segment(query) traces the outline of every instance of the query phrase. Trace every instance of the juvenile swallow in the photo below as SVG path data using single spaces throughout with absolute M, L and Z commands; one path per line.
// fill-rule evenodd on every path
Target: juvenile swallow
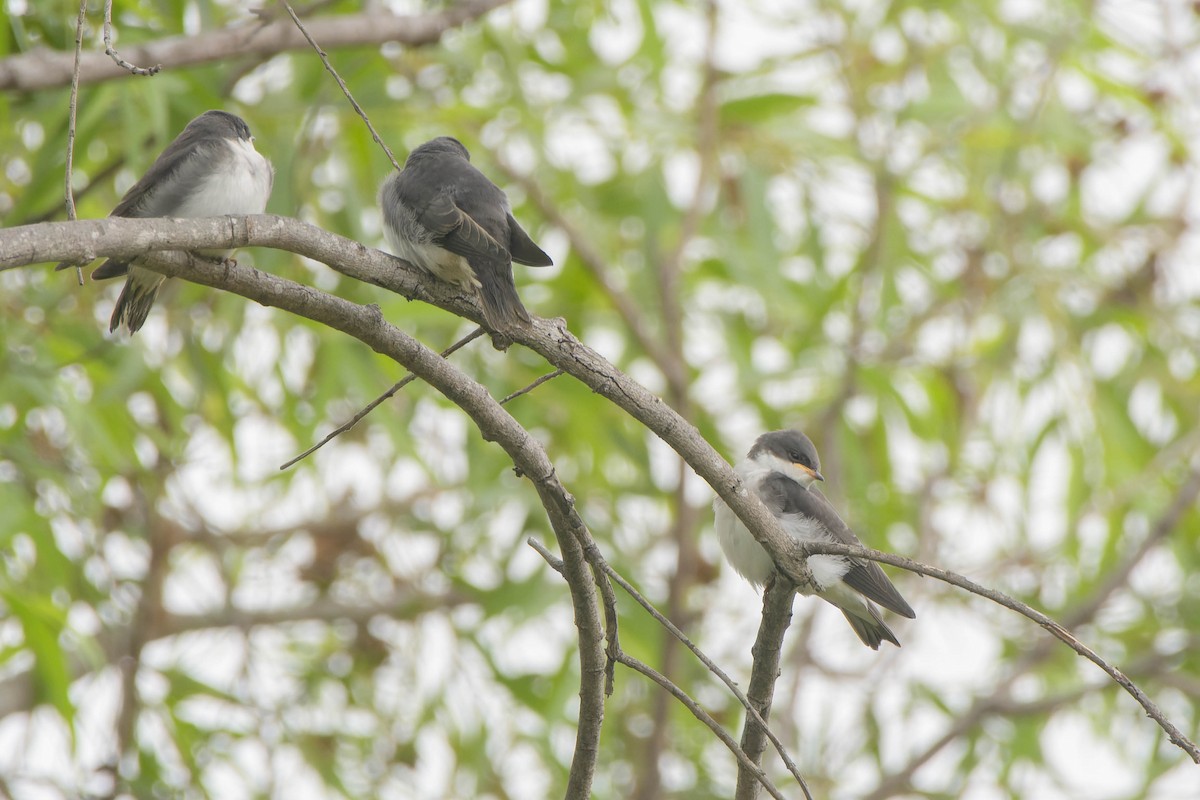
M 514 219 L 506 194 L 470 163 L 469 152 L 457 139 L 443 136 L 424 143 L 410 153 L 402 170 L 392 173 L 382 185 L 379 198 L 387 240 L 394 254 L 447 282 L 478 295 L 487 323 L 498 332 L 528 325 L 531 320 L 516 291 L 511 263 L 515 262 L 529 266 L 550 266 L 553 262 Z
M 128 191 L 109 216 L 139 218 L 162 217 L 192 218 L 263 213 L 272 189 L 274 172 L 270 162 L 255 150 L 249 126 L 241 117 L 219 110 L 210 110 L 195 118 L 159 156 L 146 173 Z M 108 259 L 92 273 L 92 279 L 106 279 L 129 274 L 110 319 L 110 333 L 124 322 L 131 334 L 140 329 L 146 320 L 164 278 L 161 274 L 138 266 L 138 259 Z M 228 256 L 229 250 L 198 251 L 208 258 L 222 259 Z
M 742 462 L 734 468 L 750 490 L 755 492 L 788 534 L 801 541 L 827 541 L 858 545 L 862 544 L 813 483 L 823 480 L 817 451 L 807 436 L 796 430 L 780 430 L 761 435 Z M 862 642 L 876 651 L 884 640 L 901 645 L 874 603 L 907 618 L 915 618 L 915 613 L 875 562 L 834 555 L 813 555 L 807 560 L 816 584 L 815 591 L 806 590 L 839 607 Z M 755 586 L 764 586 L 776 571 L 772 559 L 719 496 L 714 502 L 716 528 L 722 549 L 733 568 Z

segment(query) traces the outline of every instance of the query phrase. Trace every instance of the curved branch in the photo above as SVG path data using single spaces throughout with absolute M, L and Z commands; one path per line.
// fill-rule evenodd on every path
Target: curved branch
M 770 729 L 756 707 L 729 676 L 701 650 L 673 623 L 655 608 L 653 604 L 622 576 L 604 561 L 599 564 L 610 579 L 618 585 L 654 619 L 689 650 L 697 659 L 725 685 L 747 711 L 747 719 L 754 719 L 774 746 L 785 766 L 796 779 L 806 798 L 812 800 L 812 795 L 803 776 L 779 739 Z M 593 552 L 584 552 L 594 564 L 596 561 Z
M 260 246 L 284 250 L 316 260 L 348 276 L 378 286 L 411 299 L 419 299 L 480 324 L 486 324 L 475 299 L 446 283 L 426 280 L 423 272 L 395 257 L 295 219 L 271 215 L 193 219 L 154 218 L 150 219 L 107 218 L 98 220 L 43 223 L 0 230 L 0 270 L 42 262 L 85 262 L 103 256 L 130 257 L 156 250 L 223 249 Z M 529 328 L 509 333 L 513 341 L 523 344 L 621 408 L 667 443 L 708 483 L 772 554 L 788 552 L 792 541 L 774 517 L 691 423 L 657 397 L 569 333 L 564 320 L 535 319 Z M 799 587 L 813 586 L 812 574 L 801 557 L 787 563 L 786 576 Z M 174 270 L 162 272 L 220 288 L 232 288 L 204 270 L 202 275 L 186 271 L 178 261 Z M 316 297 L 317 291 L 298 286 Z M 275 304 L 252 296 L 267 306 Z
M 484 388 L 416 340 L 385 321 L 377 306 L 362 306 L 279 277 L 228 262 L 220 265 L 179 252 L 162 252 L 147 260 L 146 266 L 167 275 L 230 291 L 266 306 L 277 307 L 351 335 L 407 368 L 458 406 L 475 422 L 485 440 L 497 442 L 512 460 L 517 470 L 533 482 L 559 544 L 579 635 L 581 680 L 579 721 L 566 798 L 588 798 L 599 753 L 599 737 L 603 714 L 606 667 L 603 633 L 594 578 L 583 554 L 584 547 L 592 545 L 591 536 L 543 448 Z M 288 241 L 306 234 L 341 252 L 335 259 L 328 252 L 325 259 L 338 263 L 347 258 L 380 263 L 391 273 L 406 273 L 402 261 L 287 218 L 265 216 L 236 218 L 127 220 L 111 219 L 81 223 L 52 223 L 0 231 L 0 266 L 12 266 L 14 251 L 30 262 L 56 258 L 42 251 L 33 256 L 29 248 L 49 230 L 59 231 L 65 239 L 49 245 L 52 252 L 67 252 L 69 258 L 146 252 L 170 240 L 172 246 L 196 247 L 200 241 L 237 246 L 260 241 L 261 232 Z
M 941 580 L 997 602 L 1033 620 L 1100 667 L 1137 700 L 1177 746 L 1200 764 L 1200 750 L 1175 727 L 1137 686 L 1051 618 L 1010 597 L 951 572 L 878 551 L 834 543 L 802 545 L 783 532 L 777 520 L 692 425 L 661 401 L 570 334 L 562 320 L 535 319 L 534 324 L 513 337 L 630 414 L 671 446 L 713 488 L 772 556 L 781 572 L 800 587 L 815 586 L 805 559 L 814 554 L 846 555 L 880 561 Z M 423 281 L 419 271 L 399 259 L 299 221 L 271 215 L 201 219 L 117 219 L 45 223 L 0 231 L 0 269 L 36 263 L 111 256 L 131 256 L 157 249 L 264 246 L 287 250 L 321 261 L 340 272 L 412 298 L 417 297 L 477 322 L 483 319 L 475 300 L 438 281 Z M 251 270 L 224 267 L 177 255 L 161 270 L 167 274 L 240 294 L 265 305 L 277 306 L 346 332 L 389 356 L 421 357 L 420 368 L 429 372 L 435 365 L 454 375 L 462 375 L 398 329 L 384 324 L 362 307 L 308 288 Z M 396 359 L 441 391 L 447 379 L 432 380 L 406 360 Z M 473 416 L 467 398 L 442 392 Z M 494 404 L 481 386 L 461 377 Z M 552 471 L 530 472 L 525 473 L 553 479 Z M 521 429 L 530 447 L 536 446 Z
M 794 558 L 804 559 L 817 554 L 848 556 L 873 560 L 937 579 L 985 598 L 1016 612 L 1035 622 L 1069 647 L 1098 666 L 1139 703 L 1147 713 L 1167 734 L 1171 742 L 1186 752 L 1196 764 L 1200 764 L 1200 749 L 1169 721 L 1153 701 L 1121 671 L 1075 637 L 1067 628 L 1048 616 L 1026 604 L 1002 592 L 982 586 L 957 573 L 931 566 L 903 557 L 867 548 L 831 542 L 809 543 L 796 542 L 782 560 L 786 562 Z
M 307 42 L 289 19 L 266 23 L 250 22 L 192 36 L 175 36 L 128 46 L 123 50 L 128 61 L 139 64 L 161 64 L 168 70 L 249 56 L 267 57 L 283 52 L 308 48 Z M 444 33 L 481 16 L 510 0 L 475 0 L 455 5 L 444 11 L 417 16 L 404 16 L 381 12 L 317 18 L 305 23 L 311 34 L 327 48 L 395 42 L 411 46 L 424 46 L 438 41 Z M 65 86 L 71 82 L 74 54 L 42 48 L 0 60 L 0 91 L 34 91 Z M 82 54 L 79 84 L 91 84 L 129 76 L 129 72 L 101 51 Z

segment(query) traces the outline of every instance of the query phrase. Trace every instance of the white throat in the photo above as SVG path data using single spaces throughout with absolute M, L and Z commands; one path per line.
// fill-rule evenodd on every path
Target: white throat
M 736 469 L 743 478 L 748 478 L 750 474 L 754 474 L 756 478 L 761 478 L 772 472 L 778 472 L 795 481 L 806 489 L 815 482 L 815 478 L 807 471 L 800 466 L 769 452 L 763 452 L 756 455 L 754 459 L 746 459 Z

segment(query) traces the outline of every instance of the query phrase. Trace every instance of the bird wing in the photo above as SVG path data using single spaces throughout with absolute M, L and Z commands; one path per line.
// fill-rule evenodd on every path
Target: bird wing
M 760 482 L 759 493 L 767 507 L 778 517 L 794 514 L 815 520 L 831 541 L 861 546 L 861 542 L 841 518 L 821 492 L 814 487 L 806 488 L 782 474 L 772 473 Z M 876 561 L 849 558 L 850 568 L 841 580 L 869 599 L 902 616 L 915 619 L 915 613 L 884 573 Z
M 422 207 L 415 209 L 416 221 L 433 235 L 433 243 L 451 252 L 464 257 L 473 264 L 477 261 L 510 263 L 509 251 L 468 214 L 456 204 L 450 192 L 439 192 Z
M 507 216 L 507 223 L 510 234 L 509 239 L 509 249 L 511 253 L 512 260 L 523 265 L 536 267 L 553 265 L 553 261 L 531 238 L 510 213 Z
M 219 165 L 215 160 L 232 157 L 232 150 L 223 142 L 204 138 L 191 129 L 186 129 L 161 154 L 141 178 L 130 188 L 110 215 L 118 217 L 148 217 L 169 216 L 177 209 L 184 199 L 199 189 L 205 180 Z
M 177 210 L 185 199 L 199 189 L 204 181 L 219 164 L 219 159 L 230 157 L 231 151 L 222 143 L 204 139 L 193 129 L 189 128 L 184 130 L 160 155 L 146 172 L 125 194 L 109 216 L 118 217 L 143 218 L 169 216 Z M 109 259 L 94 270 L 91 277 L 96 281 L 126 275 L 129 270 L 129 259 Z

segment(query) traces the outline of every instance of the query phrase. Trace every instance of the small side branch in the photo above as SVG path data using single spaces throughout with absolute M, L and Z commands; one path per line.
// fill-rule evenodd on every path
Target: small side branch
M 775 800 L 784 800 L 785 797 L 760 767 L 752 761 L 727 731 L 677 685 L 647 665 L 621 652 L 618 659 L 620 663 L 645 676 L 667 691 L 689 710 L 696 718 L 706 725 L 735 756 L 739 764 L 739 777 L 743 770 L 752 774 L 757 782 L 755 786 L 762 786 Z
M 541 385 L 565 373 L 563 369 L 557 369 L 552 372 L 538 378 L 523 388 L 510 394 L 499 401 L 502 406 L 513 400 L 532 391 Z
M 655 608 L 653 604 L 608 564 L 604 563 L 602 567 L 611 580 L 616 583 L 660 624 L 677 639 L 730 690 L 746 710 L 748 719 L 753 719 L 771 742 L 787 768 L 799 784 L 806 798 L 813 800 L 806 782 L 795 763 L 785 749 L 782 743 L 770 729 L 765 720 L 759 713 L 754 703 L 740 690 L 735 682 L 673 623 Z
M 410 372 L 389 389 L 358 412 L 348 421 L 329 433 L 319 442 L 279 467 L 279 471 L 284 471 L 315 452 L 327 444 L 335 438 L 351 429 L 374 409 L 393 396 L 405 386 L 417 378 Z M 483 328 L 476 328 L 473 332 L 462 338 L 440 353 L 441 357 L 445 358 L 484 333 Z
M 956 573 L 927 565 L 902 557 L 866 548 L 829 542 L 801 544 L 797 542 L 794 547 L 802 559 L 818 554 L 841 555 L 867 559 L 884 563 L 936 579 L 978 595 L 1018 613 L 1035 622 L 1080 655 L 1097 665 L 1142 706 L 1148 716 L 1160 726 L 1173 744 L 1184 750 L 1195 763 L 1200 764 L 1200 749 L 1171 722 L 1148 696 L 1121 671 L 1079 640 L 1061 624 L 1034 608 L 1002 592 L 982 586 Z
M 281 3 L 305 39 L 317 54 L 326 69 L 331 75 L 355 111 L 365 124 L 375 142 L 383 149 L 394 168 L 399 171 L 401 167 L 390 148 L 382 139 L 374 127 L 366 113 L 354 98 L 348 86 L 330 62 L 327 54 L 316 42 L 290 4 L 285 0 Z
M 112 45 L 112 0 L 105 0 L 103 28 L 103 39 L 105 46 L 105 52 L 118 66 L 134 75 L 145 76 L 152 76 L 158 74 L 162 69 L 162 64 L 157 64 L 148 68 L 139 67 L 123 59 Z M 76 66 L 76 76 L 73 81 L 76 86 L 78 82 L 78 56 Z
M 627 655 L 616 646 L 611 655 L 615 661 L 647 677 L 672 695 L 712 732 L 734 754 L 739 764 L 739 777 L 743 771 L 752 776 L 758 786 L 765 787 L 771 796 L 780 799 L 784 797 L 764 772 L 733 739 L 727 731 L 691 697 L 680 687 L 668 678 L 634 657 Z M 547 563 L 551 568 L 565 576 L 563 561 L 552 554 L 538 541 L 530 537 L 527 542 Z M 607 574 L 625 585 L 624 580 L 605 564 Z M 806 787 L 805 795 L 811 800 Z
M 78 93 L 84 24 L 86 20 L 87 0 L 81 0 L 77 20 L 74 56 L 69 103 L 69 111 L 65 165 L 64 193 L 68 220 L 75 221 L 77 217 L 73 186 L 73 161 L 76 132 Z M 76 265 L 76 274 L 80 287 L 84 283 L 82 265 Z

